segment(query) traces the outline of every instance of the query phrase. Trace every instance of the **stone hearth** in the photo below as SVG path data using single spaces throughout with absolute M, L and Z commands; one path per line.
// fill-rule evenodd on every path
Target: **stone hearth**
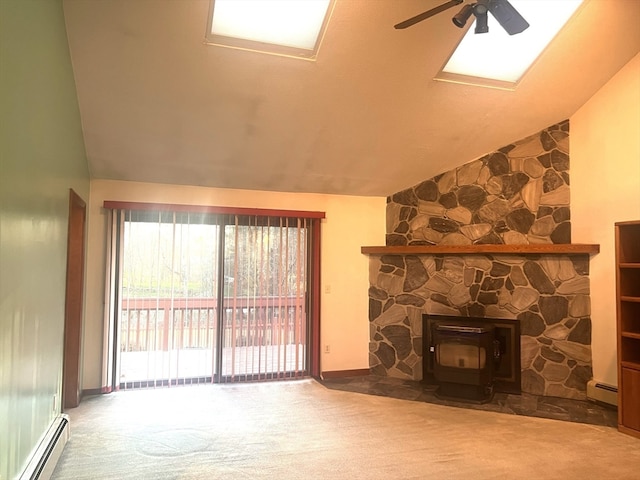
M 367 375 L 344 378 L 332 378 L 322 380 L 322 384 L 331 389 L 395 398 L 403 400 L 424 402 L 455 407 L 517 415 L 521 415 L 598 425 L 615 428 L 617 424 L 617 410 L 613 407 L 600 405 L 590 401 L 583 401 L 563 398 L 526 394 L 509 394 L 498 391 L 491 402 L 483 404 L 439 398 L 435 395 L 436 385 L 425 385 L 421 382 L 384 376 Z

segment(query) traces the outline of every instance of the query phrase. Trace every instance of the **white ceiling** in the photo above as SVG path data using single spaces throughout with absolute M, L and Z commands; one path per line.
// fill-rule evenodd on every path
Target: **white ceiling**
M 460 165 L 571 116 L 583 104 L 640 50 L 640 0 L 588 0 L 513 91 L 508 91 L 433 81 L 464 32 L 450 22 L 457 7 L 405 30 L 395 30 L 392 25 L 440 4 L 445 0 L 338 0 L 316 62 L 204 45 L 208 0 L 63 0 L 91 177 L 95 178 L 277 191 L 386 196 Z M 541 8 L 547 3 L 563 0 L 540 0 Z M 489 27 L 500 28 L 491 18 Z

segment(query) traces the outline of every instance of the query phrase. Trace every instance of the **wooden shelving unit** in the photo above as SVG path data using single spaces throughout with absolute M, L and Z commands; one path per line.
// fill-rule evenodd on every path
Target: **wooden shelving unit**
M 616 281 L 617 315 L 618 378 L 618 427 L 620 431 L 640 438 L 640 221 L 615 223 L 616 247 Z

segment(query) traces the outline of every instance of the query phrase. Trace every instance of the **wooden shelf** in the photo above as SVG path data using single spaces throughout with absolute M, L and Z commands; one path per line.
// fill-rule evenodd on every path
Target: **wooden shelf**
M 635 370 L 640 370 L 640 363 L 633 362 L 627 361 L 621 361 L 620 364 L 621 367 L 634 369 Z
M 436 254 L 457 255 L 480 254 L 515 254 L 519 255 L 540 254 L 572 255 L 577 254 L 598 254 L 601 247 L 597 244 L 523 244 L 515 245 L 493 244 L 484 244 L 482 245 L 456 245 L 402 246 L 365 246 L 361 247 L 361 253 L 371 255 L 405 255 Z
M 618 367 L 618 427 L 620 431 L 640 438 L 640 284 L 640 221 L 615 223 L 616 252 L 616 279 Z

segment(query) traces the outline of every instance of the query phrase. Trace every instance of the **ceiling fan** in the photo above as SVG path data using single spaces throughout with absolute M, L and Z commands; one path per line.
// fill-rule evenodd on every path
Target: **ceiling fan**
M 476 0 L 476 3 L 465 4 L 462 8 L 452 19 L 453 23 L 460 28 L 463 28 L 470 17 L 474 15 L 476 19 L 475 34 L 488 32 L 488 22 L 487 13 L 490 12 L 493 16 L 507 32 L 510 35 L 518 34 L 528 28 L 529 24 L 507 0 Z M 399 29 L 404 29 L 422 21 L 457 5 L 461 4 L 465 0 L 451 0 L 447 2 L 395 25 L 394 28 Z

